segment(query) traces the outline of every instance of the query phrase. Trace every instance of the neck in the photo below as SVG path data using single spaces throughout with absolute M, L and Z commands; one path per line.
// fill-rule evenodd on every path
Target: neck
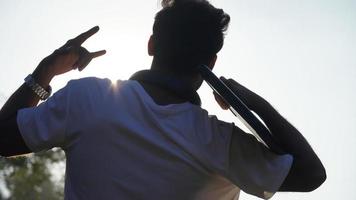
M 182 71 L 182 72 L 177 71 L 173 71 L 172 68 L 177 67 L 177 68 L 180 66 L 172 66 L 175 64 L 164 63 L 159 61 L 158 59 L 154 58 L 151 65 L 151 69 L 149 70 L 155 71 L 159 71 L 159 72 L 175 78 L 181 81 L 187 85 L 191 85 L 194 90 L 198 90 L 201 85 L 203 80 L 199 74 L 193 74 Z
M 177 76 L 178 74 L 172 71 L 171 69 L 175 67 L 176 66 L 171 66 L 173 65 L 169 63 L 165 63 L 157 60 L 159 59 L 155 58 L 154 58 L 151 64 L 151 70 L 163 72 L 162 73 L 168 74 L 172 76 Z
M 167 74 L 157 70 L 144 70 L 135 73 L 130 79 L 139 81 L 141 84 L 150 95 L 154 99 L 156 103 L 162 105 L 176 103 L 181 103 L 189 100 L 192 104 L 200 105 L 200 100 L 199 96 L 193 88 L 189 85 L 182 81 L 176 77 L 168 75 Z

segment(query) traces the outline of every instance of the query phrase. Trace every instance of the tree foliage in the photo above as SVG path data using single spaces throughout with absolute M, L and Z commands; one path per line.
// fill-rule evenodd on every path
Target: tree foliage
M 20 156 L 12 158 L 0 158 L 0 180 L 5 185 L 5 189 L 0 190 L 0 199 L 18 200 L 31 199 L 41 199 L 52 200 L 63 199 L 64 179 L 63 169 L 58 171 L 54 171 L 55 166 L 64 166 L 65 155 L 60 149 L 55 149 L 48 151 L 24 156 Z M 56 180 L 54 175 L 62 177 L 60 180 Z

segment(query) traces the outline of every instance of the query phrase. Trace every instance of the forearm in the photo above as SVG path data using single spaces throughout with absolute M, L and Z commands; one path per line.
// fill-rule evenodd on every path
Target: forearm
M 265 123 L 271 132 L 273 136 L 282 148 L 287 152 L 295 157 L 299 157 L 312 154 L 315 155 L 315 154 L 311 147 L 301 133 L 290 123 L 280 114 L 266 101 L 261 98 L 257 101 L 257 104 L 253 109 L 261 118 Z
M 281 190 L 292 191 L 311 191 L 313 190 L 323 183 L 326 177 L 325 170 L 320 160 L 312 148 L 307 141 L 299 131 L 281 115 L 266 101 L 258 96 L 258 103 L 255 104 L 254 110 L 261 118 L 265 123 L 278 143 L 284 151 L 294 156 L 294 159 L 291 171 L 284 184 L 281 188 Z
M 39 96 L 34 93 L 31 88 L 26 85 L 27 84 L 22 84 L 11 96 L 4 105 L 1 110 L 0 115 L 0 121 L 3 120 L 7 119 L 12 116 L 15 115 L 18 110 L 23 108 L 36 106 L 40 100 Z M 44 88 L 48 88 L 49 84 L 53 77 L 53 75 L 48 71 L 49 67 L 44 64 L 40 64 L 34 71 L 32 74 L 33 77 L 38 84 Z
M 247 106 L 257 114 L 265 123 L 271 132 L 276 141 L 285 152 L 293 155 L 295 162 L 300 161 L 307 166 L 311 165 L 320 166 L 323 170 L 323 168 L 319 159 L 311 147 L 301 133 L 291 124 L 272 107 L 267 101 L 260 96 L 238 83 L 232 79 L 228 80 L 221 76 L 221 80 L 225 82 Z
M 16 121 L 17 115 L 17 111 L 23 108 L 36 106 L 40 99 L 38 95 L 28 86 L 26 84 L 22 84 L 12 95 L 5 104 L 2 108 L 0 112 L 0 155 L 5 157 L 22 154 L 30 153 L 31 151 L 27 146 L 22 138 Z M 44 88 L 48 87 L 50 82 L 53 77 L 48 71 L 48 66 L 42 62 L 35 70 L 32 75 L 37 84 L 38 84 Z

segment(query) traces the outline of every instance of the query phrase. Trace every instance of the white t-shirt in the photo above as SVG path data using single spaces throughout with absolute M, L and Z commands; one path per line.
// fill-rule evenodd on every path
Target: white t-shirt
M 65 200 L 112 199 L 134 200 L 139 199 L 151 200 L 164 199 L 176 200 L 199 199 L 238 199 L 240 188 L 246 192 L 267 199 L 267 194 L 276 192 L 287 175 L 292 163 L 292 157 L 288 155 L 279 156 L 270 152 L 261 144 L 244 132 L 237 128 L 232 138 L 234 124 L 221 121 L 214 116 L 209 116 L 206 110 L 190 103 L 174 104 L 163 106 L 156 104 L 137 81 L 118 81 L 113 84 L 109 79 L 86 78 L 70 81 L 67 86 L 57 92 L 45 102 L 36 107 L 19 110 L 17 120 L 18 125 L 25 142 L 32 151 L 36 152 L 58 147 L 62 148 L 66 154 Z M 237 146 L 230 149 L 230 144 Z

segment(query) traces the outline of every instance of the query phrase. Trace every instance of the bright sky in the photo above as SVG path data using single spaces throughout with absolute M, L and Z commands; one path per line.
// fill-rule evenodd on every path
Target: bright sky
M 348 0 L 214 0 L 213 4 L 222 8 L 231 15 L 232 19 L 224 47 L 218 56 L 218 61 L 214 70 L 216 74 L 233 78 L 267 99 L 304 134 L 324 163 L 329 177 L 322 187 L 311 193 L 291 193 L 277 194 L 274 199 L 292 200 L 345 199 L 356 199 L 356 157 L 356 75 L 356 1 Z M 0 104 L 22 83 L 25 76 L 32 72 L 42 58 L 49 54 L 72 37 L 96 25 L 100 26 L 101 30 L 83 45 L 90 50 L 107 49 L 107 55 L 95 60 L 82 73 L 74 72 L 56 78 L 52 83 L 54 90 L 61 88 L 70 79 L 88 76 L 108 77 L 112 79 L 126 79 L 137 70 L 149 68 L 151 59 L 146 52 L 147 40 L 151 33 L 154 14 L 160 9 L 157 0 L 124 1 L 120 0 L 83 0 L 79 1 L 47 0 L 28 1 L 24 0 L 0 1 L 0 61 Z M 220 110 L 214 101 L 209 89 L 205 84 L 200 91 L 204 108 L 226 121 L 237 121 L 230 112 Z M 241 199 L 257 199 L 243 193 Z

